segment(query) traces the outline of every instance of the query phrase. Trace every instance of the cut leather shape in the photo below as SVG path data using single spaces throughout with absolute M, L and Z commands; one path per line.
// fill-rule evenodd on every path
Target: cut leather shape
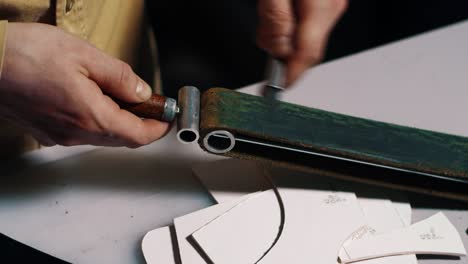
M 405 228 L 394 230 L 373 236 L 368 236 L 362 239 L 357 239 L 350 242 L 352 243 L 345 243 L 340 251 L 339 258 L 339 263 L 350 263 L 364 260 L 373 259 L 390 256 L 414 254 L 430 254 L 456 256 L 461 256 L 466 255 L 466 251 L 457 230 L 450 222 L 443 213 L 438 213 L 431 217 Z
M 358 198 L 359 204 L 364 214 L 365 218 L 367 224 L 354 232 L 344 244 L 352 243 L 355 240 L 373 236 L 378 234 L 407 226 L 406 223 L 411 222 L 408 218 L 409 215 L 405 213 L 401 214 L 400 210 L 406 211 L 406 208 L 403 209 L 402 203 L 397 205 L 389 200 L 366 198 Z M 411 255 L 407 255 L 391 256 L 382 258 L 363 260 L 360 264 L 418 264 L 415 254 Z M 411 208 L 409 204 L 406 204 L 405 207 Z
M 271 264 L 276 263 L 308 263 L 312 260 L 318 263 L 335 263 L 337 256 L 337 251 L 347 235 L 365 223 L 361 212 L 354 194 L 338 192 L 318 191 L 310 192 L 310 190 L 279 188 L 278 190 L 284 204 L 285 221 L 282 233 L 276 243 L 266 254 L 262 254 L 268 246 L 267 242 L 271 241 L 274 230 L 266 231 L 274 227 L 276 220 L 272 217 L 272 213 L 264 213 L 262 208 L 273 204 L 274 197 L 258 196 L 244 202 L 244 206 L 238 206 L 194 233 L 191 235 L 214 263 L 234 263 L 238 264 L 257 263 Z M 346 221 L 332 222 L 345 216 Z
M 283 102 L 272 103 L 264 98 L 241 93 L 221 88 L 213 88 L 203 93 L 201 103 L 200 139 L 199 144 L 204 148 L 203 138 L 215 131 L 227 131 L 236 137 L 234 148 L 223 155 L 244 159 L 253 159 L 309 171 L 317 174 L 433 195 L 468 201 L 466 190 L 468 186 L 468 138 L 464 137 L 391 124 L 329 112 Z M 274 144 L 280 148 L 270 148 L 267 144 Z M 246 141 L 254 141 L 261 144 L 250 144 Z M 290 151 L 291 147 L 299 151 Z
M 279 227 L 282 226 L 282 216 L 274 190 L 268 190 L 243 202 L 212 221 L 192 234 L 192 237 L 213 263 L 234 263 L 238 264 L 243 263 L 258 263 L 273 248 L 280 232 Z
M 151 231 L 147 233 L 144 237 L 142 241 L 142 251 L 147 264 L 181 264 L 180 259 L 178 255 L 178 248 L 174 246 L 176 245 L 174 230 L 172 226 L 166 226 Z
M 205 264 L 210 261 L 203 253 L 189 238 L 191 234 L 211 221 L 234 207 L 238 204 L 256 195 L 256 193 L 249 194 L 238 199 L 224 203 L 215 205 L 174 219 L 174 224 L 182 263 L 198 264 Z

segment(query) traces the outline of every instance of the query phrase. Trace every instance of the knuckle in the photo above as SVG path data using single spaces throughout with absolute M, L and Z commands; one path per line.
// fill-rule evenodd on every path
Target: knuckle
M 94 133 L 101 131 L 101 129 L 100 122 L 98 122 L 98 118 L 93 109 L 91 105 L 87 107 L 82 107 L 78 113 L 76 113 L 74 117 L 72 117 L 71 125 L 79 131 L 82 131 Z
M 267 36 L 277 36 L 290 35 L 293 28 L 294 19 L 290 13 L 286 11 L 276 8 L 266 8 L 261 15 L 261 19 L 259 25 L 259 34 Z
M 275 30 L 271 30 L 270 32 L 261 31 L 257 34 L 256 41 L 257 45 L 261 48 L 277 57 L 284 57 L 289 55 L 293 48 L 292 37 L 285 31 L 283 32 Z
M 126 63 L 122 62 L 119 62 L 120 66 L 119 72 L 120 70 L 120 75 L 119 84 L 121 84 L 121 87 L 126 87 L 122 85 L 124 85 L 132 81 L 133 71 L 130 65 Z
M 89 110 L 83 117 L 83 123 L 84 128 L 92 132 L 101 133 L 104 135 L 110 134 L 108 132 L 113 130 L 116 123 L 114 116 L 119 110 L 119 106 L 112 104 L 107 104 L 107 108 L 104 109 L 100 107 L 96 107 L 90 106 Z M 105 97 L 105 100 L 113 100 L 108 97 Z M 104 105 L 105 101 L 101 101 L 102 105 Z M 110 112 L 113 115 L 109 115 Z
M 85 117 L 81 117 L 76 120 L 74 124 L 75 127 L 79 130 L 84 131 L 90 133 L 96 133 L 100 131 L 97 126 L 95 121 L 87 116 Z
M 273 21 L 277 23 L 285 23 L 292 22 L 293 20 L 291 15 L 289 12 L 276 8 L 267 8 L 264 13 L 264 18 L 268 21 Z
M 63 50 L 62 56 L 52 56 L 54 57 L 58 57 L 58 59 L 65 61 L 69 63 L 72 62 L 77 64 L 81 64 L 85 61 L 89 61 L 94 59 L 94 53 L 89 50 L 91 50 L 88 44 L 80 39 L 76 39 L 72 38 L 73 39 L 67 39 L 63 41 L 60 48 Z
M 67 67 L 63 67 L 64 72 L 63 70 L 62 74 L 63 78 L 66 78 L 67 82 L 67 86 L 69 90 L 74 92 L 73 95 L 79 95 L 81 99 L 81 97 L 83 93 L 80 93 L 84 90 L 83 87 L 83 79 L 79 76 L 73 71 L 65 69 Z

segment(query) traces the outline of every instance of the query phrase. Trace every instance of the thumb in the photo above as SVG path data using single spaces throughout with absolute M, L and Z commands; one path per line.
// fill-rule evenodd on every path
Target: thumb
M 93 47 L 95 53 L 99 53 L 94 59 L 85 63 L 89 75 L 88 77 L 96 83 L 105 93 L 125 102 L 132 103 L 139 103 L 148 100 L 152 94 L 152 90 L 150 86 L 135 74 L 130 66 L 126 63 L 101 52 Z

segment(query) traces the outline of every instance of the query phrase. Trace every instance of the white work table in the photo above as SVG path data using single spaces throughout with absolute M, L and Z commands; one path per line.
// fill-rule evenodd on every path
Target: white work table
M 211 161 L 222 158 L 205 153 L 196 145 L 183 145 L 177 142 L 173 131 L 163 139 L 141 149 L 78 147 L 74 148 L 54 147 L 37 151 L 26 155 L 27 165 L 2 165 L 3 171 L 0 178 L 0 232 L 17 240 L 54 256 L 73 263 L 144 263 L 141 251 L 141 240 L 145 233 L 155 228 L 170 224 L 173 218 L 205 207 L 213 203 L 206 191 L 192 175 L 191 166 L 196 163 Z M 284 100 L 321 109 L 410 126 L 461 135 L 468 136 L 468 21 L 439 30 L 321 65 L 309 71 L 303 79 L 284 95 Z M 445 200 L 424 198 L 409 193 L 409 198 L 413 205 L 413 222 L 442 210 L 459 230 L 465 245 L 468 249 L 468 206 Z M 464 257 L 458 260 L 449 259 L 439 260 L 422 259 L 420 263 L 468 263 L 468 258 Z M 245 92 L 256 93 L 258 85 L 240 89 Z

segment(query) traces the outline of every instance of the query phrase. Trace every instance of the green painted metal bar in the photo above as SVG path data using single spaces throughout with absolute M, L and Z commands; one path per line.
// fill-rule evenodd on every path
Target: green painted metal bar
M 397 125 L 340 114 L 283 102 L 272 105 L 271 102 L 262 97 L 254 96 L 222 88 L 213 88 L 202 94 L 200 130 L 202 137 L 211 131 L 223 129 L 241 137 L 299 148 L 327 155 L 418 172 L 468 180 L 468 138 L 464 137 Z M 225 155 L 238 157 L 249 156 L 254 156 L 248 148 L 244 146 L 242 150 L 236 149 Z M 268 154 L 262 155 L 267 159 L 272 159 Z

